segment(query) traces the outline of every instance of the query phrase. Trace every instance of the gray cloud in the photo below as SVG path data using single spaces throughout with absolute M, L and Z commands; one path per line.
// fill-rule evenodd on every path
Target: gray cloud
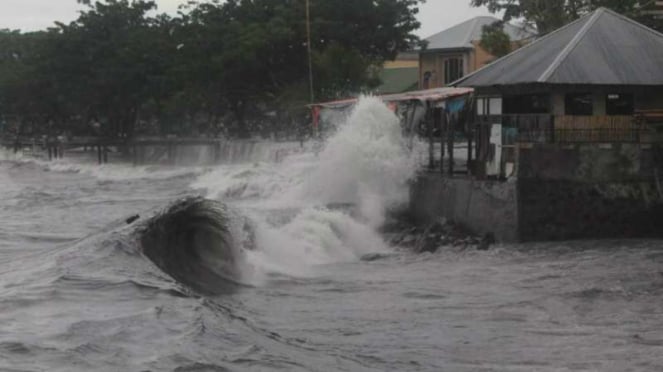
M 76 19 L 80 10 L 85 9 L 75 0 L 0 0 L 0 29 L 19 29 L 25 31 L 43 30 L 54 25 L 55 21 L 68 23 Z M 156 0 L 159 8 L 159 12 L 175 13 L 179 4 L 186 2 L 182 0 Z
M 17 29 L 28 31 L 43 29 L 52 26 L 54 21 L 58 20 L 63 21 L 69 21 L 76 18 L 79 7 L 75 0 L 0 0 L 0 28 Z
M 416 32 L 418 36 L 424 38 L 476 16 L 491 15 L 486 8 L 476 8 L 470 7 L 470 0 L 427 0 L 427 2 L 419 7 L 420 11 L 418 18 L 422 25 L 420 29 Z

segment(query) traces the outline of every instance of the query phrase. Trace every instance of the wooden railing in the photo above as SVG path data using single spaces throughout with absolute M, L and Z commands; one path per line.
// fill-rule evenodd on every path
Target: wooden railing
M 473 174 L 481 178 L 484 167 L 494 161 L 499 146 L 490 143 L 491 131 L 495 129 L 494 124 L 501 124 L 502 128 L 499 178 L 509 177 L 508 164 L 517 162 L 517 153 L 514 148 L 536 144 L 584 144 L 588 143 L 605 144 L 621 143 L 644 144 L 663 144 L 663 125 L 658 125 L 651 120 L 659 117 L 650 113 L 648 121 L 642 121 L 636 116 L 556 116 L 545 114 L 543 115 L 505 115 L 477 117 L 472 130 L 476 144 L 475 164 L 472 164 Z M 660 117 L 663 121 L 663 110 Z
M 656 126 L 638 116 L 570 116 L 562 115 L 554 116 L 546 114 L 542 115 L 503 115 L 478 117 L 476 123 L 478 128 L 488 128 L 493 124 L 503 124 L 503 136 L 502 140 L 504 145 L 511 145 L 515 143 L 658 143 L 663 142 L 663 126 Z M 482 133 L 485 137 L 489 132 L 478 129 L 476 133 Z
M 555 131 L 554 134 L 554 142 L 559 143 L 629 143 L 640 142 L 640 133 L 642 128 L 636 124 L 635 116 L 556 116 L 554 122 Z
M 627 129 L 632 129 L 635 125 L 635 120 L 634 116 L 575 116 L 562 115 L 554 117 L 555 130 L 577 129 L 587 130 L 602 129 L 622 130 Z

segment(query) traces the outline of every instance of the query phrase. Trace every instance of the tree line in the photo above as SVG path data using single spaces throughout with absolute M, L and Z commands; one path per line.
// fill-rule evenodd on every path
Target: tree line
M 199 2 L 189 1 L 176 15 L 158 14 L 156 2 L 148 0 L 77 0 L 86 7 L 76 20 L 67 24 L 58 22 L 46 31 L 24 33 L 12 30 L 0 30 L 0 124 L 5 132 L 54 135 L 62 134 L 130 137 L 141 134 L 222 134 L 235 137 L 245 137 L 258 132 L 270 132 L 295 126 L 304 114 L 309 98 L 305 0 L 234 0 Z M 382 63 L 420 42 L 412 32 L 420 27 L 416 17 L 420 0 L 310 0 L 311 43 L 315 96 L 319 100 L 331 99 L 370 89 L 378 85 L 377 72 Z

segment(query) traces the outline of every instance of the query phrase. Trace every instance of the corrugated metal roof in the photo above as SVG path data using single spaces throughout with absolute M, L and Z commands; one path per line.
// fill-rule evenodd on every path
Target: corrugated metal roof
M 477 41 L 481 39 L 483 27 L 499 21 L 497 18 L 488 16 L 489 17 L 477 17 L 457 25 L 433 35 L 425 39 L 428 43 L 427 50 L 452 49 L 473 48 L 472 41 Z M 520 28 L 508 23 L 504 23 L 504 32 L 510 37 L 512 41 L 516 41 L 530 38 L 535 35 L 523 28 Z
M 452 85 L 469 87 L 492 86 L 537 83 L 600 85 L 663 85 L 663 35 L 626 17 L 604 8 L 600 8 L 594 12 L 520 49 L 457 81 Z

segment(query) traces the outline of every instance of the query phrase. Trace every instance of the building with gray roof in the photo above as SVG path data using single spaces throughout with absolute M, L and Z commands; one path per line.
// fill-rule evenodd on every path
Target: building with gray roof
M 488 65 L 482 69 L 459 80 L 454 84 L 462 86 L 495 86 L 544 83 L 551 84 L 630 85 L 650 86 L 663 84 L 663 35 L 624 16 L 604 8 L 600 9 Z
M 426 48 L 419 51 L 420 67 L 420 88 L 425 89 L 445 86 L 461 77 L 478 69 L 496 58 L 480 46 L 480 41 L 484 27 L 501 21 L 495 17 L 476 17 L 435 34 L 425 39 L 427 43 Z M 505 22 L 502 28 L 512 41 L 512 49 L 517 48 L 526 43 L 534 37 L 534 32 Z
M 629 143 L 650 145 L 663 143 L 663 34 L 605 8 L 601 8 L 456 81 L 452 86 L 474 88 L 474 119 L 467 122 L 464 132 L 468 133 L 470 146 L 476 143 L 475 160 L 476 168 L 489 175 L 508 176 L 518 165 L 519 153 L 550 144 L 555 152 L 559 144 L 589 144 L 592 152 L 600 144 L 605 145 Z M 556 164 L 544 162 L 538 165 L 537 171 Z
M 660 237 L 663 233 L 663 79 L 663 35 L 623 16 L 606 9 L 598 10 L 460 79 L 452 85 L 474 89 L 474 97 L 466 112 L 451 113 L 447 104 L 443 113 L 437 107 L 429 108 L 427 124 L 430 154 L 435 154 L 435 140 L 440 141 L 449 165 L 437 171 L 420 176 L 412 186 L 411 203 L 414 218 L 433 222 L 441 217 L 458 222 L 484 236 L 524 241 L 581 239 L 585 238 Z M 454 154 L 459 144 L 467 148 L 467 172 L 454 172 Z M 442 131 L 437 140 L 434 136 L 435 127 Z M 456 140 L 461 135 L 466 136 L 462 142 Z M 430 169 L 438 166 L 431 161 Z
M 605 8 L 601 8 L 454 82 L 454 86 L 475 88 L 477 115 L 492 123 L 518 128 L 521 141 L 526 133 L 533 133 L 531 140 L 549 139 L 557 134 L 556 141 L 563 136 L 573 136 L 578 141 L 593 141 L 631 138 L 634 128 L 643 123 L 656 124 L 663 121 L 663 34 Z
M 492 25 L 501 20 L 490 16 L 479 16 L 449 28 L 433 35 L 425 39 L 428 43 L 426 51 L 457 49 L 473 49 L 475 46 L 474 42 L 481 40 L 483 27 Z M 514 41 L 529 39 L 535 36 L 532 32 L 522 27 L 515 26 L 509 23 L 505 23 L 502 30 Z

